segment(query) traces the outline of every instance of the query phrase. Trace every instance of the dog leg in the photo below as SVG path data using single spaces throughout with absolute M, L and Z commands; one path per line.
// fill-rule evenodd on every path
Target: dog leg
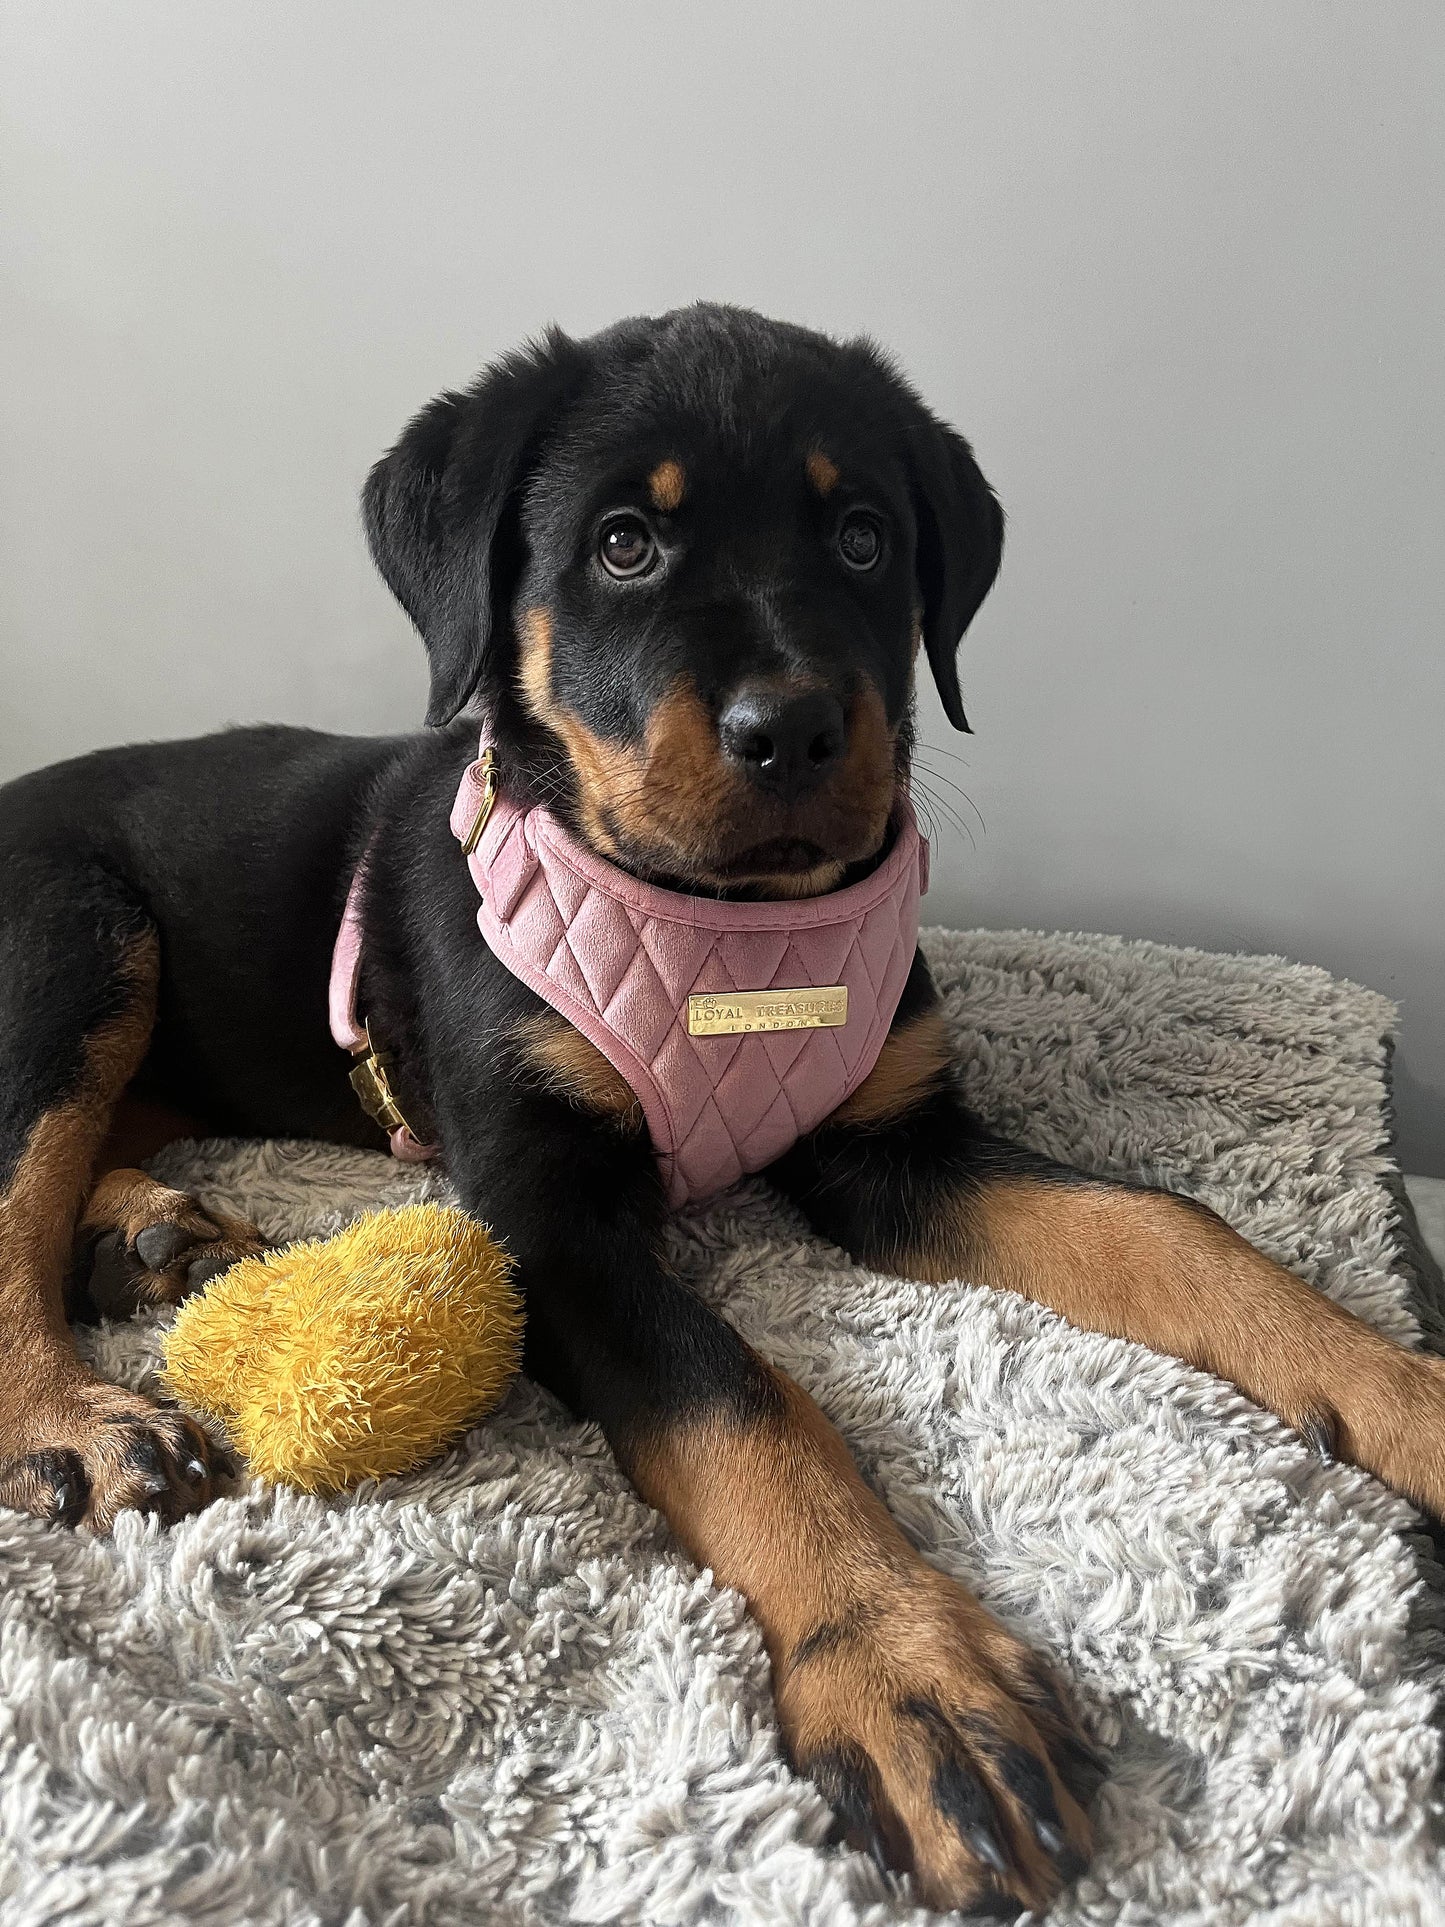
M 696 1561 L 746 1596 L 761 1626 L 772 1661 L 779 1716 L 795 1764 L 821 1786 L 853 1840 L 887 1863 L 913 1870 L 925 1900 L 940 1908 L 1041 1907 L 1087 1863 L 1091 1836 L 1085 1810 L 1098 1767 L 1067 1714 L 1047 1668 L 965 1589 L 923 1561 L 860 1477 L 842 1440 L 800 1387 L 750 1357 L 751 1394 L 638 1420 L 618 1449 L 641 1493 L 660 1509 Z
M 145 1054 L 154 1015 L 157 957 L 155 933 L 140 928 L 134 914 L 78 880 L 58 885 L 52 895 L 16 893 L 4 907 L 0 936 L 6 994 L 0 1017 L 0 1348 L 0 1503 L 52 1519 L 107 1531 L 121 1509 L 133 1506 L 171 1520 L 204 1504 L 213 1491 L 213 1448 L 192 1421 L 98 1378 L 76 1356 L 64 1318 L 63 1289 L 76 1225 L 114 1102 Z
M 1017 1292 L 1047 1306 L 1083 1329 L 1129 1339 L 1222 1377 L 1294 1426 L 1317 1451 L 1359 1464 L 1438 1516 L 1445 1516 L 1445 1361 L 1394 1343 L 1259 1252 L 1207 1207 L 1170 1194 L 1084 1176 L 987 1134 L 955 1091 L 940 1017 L 930 1001 L 915 995 L 902 1014 L 876 1071 L 827 1126 L 789 1153 L 772 1172 L 823 1234 L 869 1266 L 929 1282 L 958 1278 Z
M 528 1309 L 526 1369 L 600 1424 L 639 1491 L 660 1509 L 694 1560 L 746 1595 L 772 1656 L 781 1724 L 795 1764 L 818 1780 L 855 1842 L 915 1874 L 924 1895 L 937 1906 L 1042 1906 L 1086 1861 L 1090 1834 L 1082 1806 L 1090 1758 L 1044 1666 L 962 1587 L 924 1562 L 859 1475 L 843 1442 L 810 1398 L 748 1349 L 730 1327 L 669 1272 L 661 1256 L 662 1195 L 646 1143 L 580 1115 L 576 1103 L 473 1074 L 458 1038 L 440 1108 L 451 1173 L 468 1208 L 493 1227 L 517 1258 Z M 486 1089 L 488 1105 L 477 1108 L 464 1093 Z

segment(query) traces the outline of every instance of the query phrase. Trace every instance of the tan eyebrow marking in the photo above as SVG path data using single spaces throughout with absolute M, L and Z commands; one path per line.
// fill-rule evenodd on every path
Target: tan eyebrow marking
M 648 477 L 648 489 L 653 504 L 660 512 L 669 513 L 675 511 L 680 505 L 685 494 L 686 478 L 682 466 L 675 459 L 667 459 L 657 465 Z
M 806 457 L 805 467 L 808 478 L 820 496 L 826 497 L 836 486 L 840 478 L 840 470 L 830 457 L 820 451 L 814 451 Z

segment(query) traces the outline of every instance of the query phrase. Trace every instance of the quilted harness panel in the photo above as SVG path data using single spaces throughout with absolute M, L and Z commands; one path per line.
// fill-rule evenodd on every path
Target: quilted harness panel
M 892 847 L 875 873 L 842 891 L 809 900 L 730 903 L 664 890 L 633 878 L 580 843 L 546 809 L 519 809 L 498 790 L 489 764 L 479 758 L 462 778 L 450 821 L 464 846 L 472 837 L 489 788 L 494 792 L 484 826 L 466 860 L 480 897 L 478 928 L 497 959 L 587 1037 L 626 1080 L 641 1104 L 671 1203 L 708 1195 L 771 1163 L 832 1112 L 868 1076 L 882 1047 L 914 958 L 921 896 L 927 887 L 928 846 L 905 799 L 894 817 Z M 689 1029 L 690 996 L 820 988 L 847 987 L 847 1020 L 841 1026 L 694 1036 Z

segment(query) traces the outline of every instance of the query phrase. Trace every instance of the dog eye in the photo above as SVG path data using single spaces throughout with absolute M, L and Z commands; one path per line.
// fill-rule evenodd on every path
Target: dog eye
M 868 572 L 877 566 L 883 554 L 883 540 L 882 531 L 875 517 L 863 511 L 853 511 L 843 517 L 836 540 L 838 553 L 849 568 L 859 573 Z
M 657 556 L 657 544 L 647 525 L 637 516 L 616 516 L 604 525 L 599 540 L 598 555 L 605 569 L 616 578 L 633 578 L 646 573 L 653 565 Z

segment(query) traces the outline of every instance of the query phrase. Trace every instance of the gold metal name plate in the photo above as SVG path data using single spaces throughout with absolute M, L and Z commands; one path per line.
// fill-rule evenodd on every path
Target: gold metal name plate
M 843 985 L 827 987 L 690 994 L 688 1001 L 688 1032 L 695 1037 L 845 1026 L 848 1013 L 848 988 Z

